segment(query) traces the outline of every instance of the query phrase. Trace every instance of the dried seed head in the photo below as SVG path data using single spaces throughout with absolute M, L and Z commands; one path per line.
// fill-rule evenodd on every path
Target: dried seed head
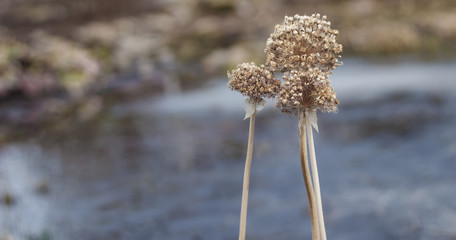
M 274 76 L 272 72 L 262 65 L 263 66 L 258 66 L 254 62 L 250 63 L 244 63 L 237 65 L 237 67 L 230 72 L 227 73 L 229 79 L 228 86 L 231 90 L 235 90 L 248 97 L 255 98 L 255 99 L 262 98 L 274 98 L 277 94 L 279 90 L 281 84 L 279 80 Z
M 334 69 L 341 64 L 338 59 L 342 50 L 342 45 L 336 42 L 336 38 L 339 30 L 331 29 L 329 21 L 326 21 L 326 16 L 320 16 L 320 14 L 314 14 L 311 16 L 302 16 L 296 15 L 293 17 L 285 17 L 283 23 L 275 26 L 274 32 L 271 34 L 266 43 L 265 53 L 267 54 L 266 66 L 270 67 L 274 71 L 279 71 L 283 72 L 293 70 L 291 69 L 306 71 L 311 68 L 318 68 L 324 71 L 329 71 Z
M 333 89 L 330 85 L 329 72 L 322 71 L 317 68 L 311 68 L 306 71 L 302 71 L 292 70 L 284 74 L 283 78 L 285 83 L 280 90 L 277 97 L 278 101 L 276 105 L 279 108 L 284 112 L 297 114 L 298 110 L 313 109 L 318 109 L 325 112 L 332 112 L 337 111 L 337 106 L 340 102 L 336 99 L 336 95 Z

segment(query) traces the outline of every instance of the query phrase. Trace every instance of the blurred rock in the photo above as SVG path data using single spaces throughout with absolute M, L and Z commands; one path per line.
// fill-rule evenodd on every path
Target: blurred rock
M 10 89 L 16 87 L 18 78 L 19 70 L 20 72 L 19 65 L 19 59 L 27 54 L 27 50 L 26 46 L 13 40 L 4 40 L 0 42 L 0 96 L 5 96 Z
M 36 187 L 36 192 L 41 195 L 46 195 L 50 193 L 50 189 L 48 181 L 44 180 L 43 180 L 41 181 L 40 181 L 38 185 Z
M 6 206 L 10 207 L 14 205 L 16 202 L 16 200 L 13 195 L 12 196 L 9 192 L 5 192 L 4 194 L 3 192 L 3 202 Z
M 31 37 L 31 44 L 27 45 L 13 40 L 0 42 L 0 96 L 6 96 L 9 91 L 17 90 L 28 96 L 34 96 L 61 89 L 65 90 L 71 96 L 82 96 L 86 87 L 94 82 L 100 73 L 100 67 L 98 61 L 91 56 L 87 51 L 79 47 L 75 44 L 60 38 L 52 36 L 43 32 L 35 32 Z
M 37 23 L 42 23 L 50 21 L 60 20 L 60 19 L 64 18 L 67 13 L 62 5 L 46 3 L 40 4 L 31 6 L 26 4 L 17 5 L 14 10 L 15 14 L 19 15 L 23 17 L 22 21 L 31 21 Z
M 452 11 L 449 11 L 436 13 L 432 13 L 425 15 L 423 20 L 420 24 L 420 26 L 427 29 L 436 35 L 435 36 L 441 39 L 449 39 L 456 40 L 456 24 L 454 24 L 456 21 L 456 10 Z
M 419 48 L 421 36 L 418 33 L 416 27 L 410 24 L 398 23 L 399 22 L 380 20 L 375 20 L 373 21 L 365 21 L 358 28 L 354 28 L 348 31 L 343 34 L 343 40 L 347 42 L 349 47 L 351 47 L 353 51 L 360 53 L 375 54 L 395 54 L 411 52 Z
M 86 87 L 92 83 L 97 78 L 100 73 L 100 66 L 97 60 L 93 58 L 89 52 L 73 43 L 57 37 L 54 37 L 43 32 L 37 32 L 32 35 L 32 45 L 35 50 L 35 57 L 40 60 L 46 63 L 47 66 L 50 67 L 57 76 L 58 83 L 72 96 L 82 96 Z

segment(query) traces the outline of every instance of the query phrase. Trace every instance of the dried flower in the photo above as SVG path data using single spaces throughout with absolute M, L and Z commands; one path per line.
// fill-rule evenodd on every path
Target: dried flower
M 228 86 L 231 90 L 235 90 L 248 97 L 255 99 L 270 98 L 274 98 L 277 94 L 279 90 L 281 84 L 279 80 L 273 75 L 274 74 L 262 65 L 258 66 L 253 62 L 251 63 L 243 63 L 238 65 L 235 69 L 228 73 L 229 83 L 228 81 Z
M 299 110 L 314 109 L 318 109 L 325 112 L 332 112 L 337 111 L 337 106 L 339 102 L 336 98 L 336 94 L 330 85 L 329 72 L 324 72 L 317 68 L 312 68 L 306 71 L 302 71 L 292 70 L 284 74 L 283 78 L 285 83 L 280 90 L 277 97 L 278 102 L 276 106 L 284 112 L 297 114 Z
M 266 101 L 262 98 L 274 98 L 277 94 L 281 85 L 280 81 L 263 65 L 259 66 L 252 62 L 239 64 L 235 69 L 227 73 L 229 79 L 228 86 L 231 90 L 235 90 L 248 97 L 245 103 L 245 108 L 246 114 L 244 119 L 250 118 L 248 143 L 246 161 L 244 175 L 242 196 L 241 211 L 239 234 L 239 240 L 245 240 L 246 229 L 247 211 L 249 185 L 250 171 L 252 159 L 253 149 L 254 132 L 256 113 L 264 107 Z
M 300 153 L 302 170 L 308 196 L 312 227 L 312 238 L 326 240 L 326 233 L 322 206 L 319 180 L 312 131 L 312 126 L 318 131 L 316 110 L 327 112 L 337 111 L 338 102 L 334 90 L 330 85 L 329 76 L 335 68 L 341 64 L 338 59 L 343 47 L 335 41 L 338 31 L 330 28 L 330 22 L 326 20 L 326 16 L 321 17 L 319 13 L 311 16 L 303 16 L 285 17 L 283 24 L 277 26 L 267 41 L 265 51 L 267 55 L 266 66 L 274 72 L 278 71 L 282 72 L 285 83 L 281 86 L 277 98 L 278 102 L 276 106 L 284 112 L 298 115 L 300 138 Z M 308 164 L 310 154 L 312 173 Z M 309 145 L 309 154 L 306 150 Z
M 266 65 L 275 71 L 285 72 L 293 69 L 305 71 L 312 68 L 318 68 L 324 71 L 330 71 L 340 65 L 339 59 L 342 51 L 342 45 L 336 42 L 336 38 L 339 30 L 331 29 L 329 21 L 326 21 L 326 16 L 320 16 L 320 14 L 314 14 L 311 16 L 302 16 L 296 15 L 293 17 L 285 17 L 283 23 L 275 26 L 275 30 L 270 36 L 267 41 L 265 51 L 267 55 Z

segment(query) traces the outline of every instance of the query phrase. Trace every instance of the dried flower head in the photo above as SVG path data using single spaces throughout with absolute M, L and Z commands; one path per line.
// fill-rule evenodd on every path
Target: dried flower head
M 235 69 L 228 73 L 229 83 L 228 81 L 228 86 L 231 90 L 235 90 L 246 96 L 254 99 L 267 98 L 274 98 L 277 94 L 279 90 L 281 84 L 279 80 L 275 77 L 271 71 L 264 67 L 264 65 L 258 66 L 253 62 L 251 63 L 243 63 L 238 65 Z
M 297 114 L 298 110 L 314 109 L 318 109 L 325 112 L 332 112 L 337 111 L 337 106 L 339 102 L 336 98 L 336 94 L 330 84 L 329 75 L 330 73 L 322 71 L 317 68 L 310 68 L 309 70 L 305 71 L 292 70 L 284 74 L 283 78 L 285 83 L 280 90 L 277 98 L 278 102 L 276 106 L 284 112 Z
M 329 21 L 326 21 L 326 16 L 320 16 L 320 14 L 314 14 L 310 16 L 302 16 L 296 15 L 293 17 L 285 17 L 283 23 L 275 26 L 274 32 L 270 36 L 267 41 L 265 51 L 267 55 L 266 65 L 275 71 L 285 72 L 293 69 L 306 71 L 311 68 L 318 68 L 324 71 L 330 71 L 340 65 L 339 59 L 342 51 L 342 45 L 336 42 L 336 38 L 339 30 L 331 29 Z

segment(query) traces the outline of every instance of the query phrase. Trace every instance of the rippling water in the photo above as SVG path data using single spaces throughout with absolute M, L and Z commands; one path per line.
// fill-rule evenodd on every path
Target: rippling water
M 237 239 L 237 233 L 248 122 L 243 120 L 243 97 L 227 90 L 224 80 L 215 82 L 202 89 L 182 94 L 157 97 L 112 107 L 100 122 L 75 125 L 71 130 L 57 133 L 43 130 L 40 134 L 20 143 L 14 143 L 0 147 L 0 239 L 8 236 L 15 239 Z M 320 131 L 316 139 L 323 202 L 329 239 L 456 239 L 456 208 L 454 187 L 456 180 L 456 123 L 454 110 L 456 106 L 456 62 L 440 63 L 413 63 L 371 64 L 358 60 L 348 60 L 333 76 L 334 86 L 342 103 L 338 114 L 319 114 Z M 248 239 L 302 239 L 311 237 L 310 221 L 299 162 L 297 122 L 294 116 L 283 115 L 270 106 L 260 113 L 257 122 L 251 180 L 247 234 Z

